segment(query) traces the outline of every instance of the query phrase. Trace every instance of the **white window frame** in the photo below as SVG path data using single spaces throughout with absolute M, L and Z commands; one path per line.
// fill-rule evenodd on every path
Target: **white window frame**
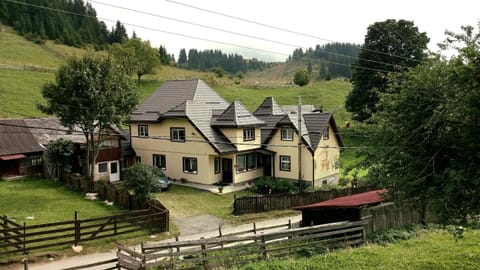
M 255 128 L 244 128 L 243 131 L 243 141 L 251 141 L 255 140 Z
M 198 162 L 197 158 L 189 157 L 183 157 L 183 172 L 185 173 L 189 173 L 198 174 Z
M 280 171 L 291 171 L 291 156 L 281 155 L 280 156 Z M 284 167 L 285 166 L 287 167 Z
M 170 140 L 173 142 L 185 142 L 186 136 L 185 128 L 176 127 L 172 127 L 171 129 L 170 127 Z M 183 139 L 180 133 L 181 132 L 183 132 Z
M 281 128 L 281 140 L 284 141 L 293 141 L 293 129 L 291 128 Z
M 138 137 L 146 137 L 150 136 L 148 134 L 148 125 L 138 125 Z
M 216 157 L 218 158 L 214 158 L 214 172 L 215 174 L 219 174 L 220 172 L 220 158 Z

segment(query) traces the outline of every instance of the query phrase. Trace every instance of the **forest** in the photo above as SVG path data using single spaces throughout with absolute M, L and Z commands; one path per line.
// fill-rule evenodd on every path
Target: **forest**
M 349 43 L 329 43 L 322 45 L 316 45 L 315 49 L 309 48 L 305 50 L 301 48 L 295 49 L 287 61 L 292 62 L 298 61 L 307 62 L 307 66 L 310 74 L 313 69 L 318 69 L 318 74 L 317 79 L 322 80 L 329 78 L 352 78 L 351 65 L 355 63 L 358 58 L 359 53 L 361 49 L 361 46 Z
M 72 46 L 80 47 L 89 44 L 93 45 L 96 49 L 103 49 L 106 44 L 121 43 L 128 39 L 127 32 L 123 24 L 119 20 L 111 30 L 108 29 L 105 23 L 97 19 L 95 9 L 88 3 L 86 3 L 82 0 L 24 0 L 14 1 L 0 0 L 0 21 L 4 24 L 11 26 L 22 35 L 29 39 L 38 43 L 42 43 L 46 39 L 54 40 L 57 42 Z

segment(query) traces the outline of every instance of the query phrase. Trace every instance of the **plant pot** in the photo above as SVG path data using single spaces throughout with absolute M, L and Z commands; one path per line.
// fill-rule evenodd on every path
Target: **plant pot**
M 219 193 L 223 193 L 223 189 L 225 188 L 222 187 L 218 187 L 218 189 Z

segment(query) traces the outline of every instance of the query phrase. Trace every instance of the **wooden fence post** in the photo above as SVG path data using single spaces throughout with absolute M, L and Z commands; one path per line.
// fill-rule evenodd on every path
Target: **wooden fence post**
M 205 243 L 201 245 L 201 252 L 203 260 L 203 268 L 206 270 L 208 270 L 209 269 L 207 253 L 206 249 L 206 245 Z M 204 240 L 205 238 L 203 237 L 200 239 Z
M 222 233 L 221 226 L 220 224 L 218 228 L 219 232 L 219 237 L 221 238 L 222 237 Z M 224 248 L 224 245 L 222 241 L 221 246 L 221 248 Z
M 77 246 L 80 240 L 80 223 L 78 219 L 78 213 L 79 212 L 75 211 L 74 216 L 74 246 Z
M 256 228 L 256 224 L 254 221 L 253 226 L 253 233 L 256 234 L 257 232 Z
M 264 234 L 262 232 L 261 239 L 261 243 L 262 255 L 264 260 L 267 260 L 268 258 L 266 243 Z
M 114 235 L 117 235 L 117 216 L 114 216 Z
M 175 235 L 175 241 L 178 242 L 179 240 L 178 234 L 176 237 Z M 177 252 L 180 252 L 180 248 L 178 245 L 176 249 L 177 249 Z
M 24 222 L 23 225 L 23 250 L 25 252 L 23 252 L 25 256 L 27 254 L 26 247 L 26 222 Z
M 24 270 L 28 270 L 28 258 L 25 258 L 21 261 L 23 261 L 24 269 Z

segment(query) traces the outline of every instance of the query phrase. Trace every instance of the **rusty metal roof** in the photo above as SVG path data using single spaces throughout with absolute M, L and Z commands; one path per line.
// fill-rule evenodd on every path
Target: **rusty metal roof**
M 46 149 L 40 145 L 34 137 L 23 119 L 0 119 L 0 156 L 10 155 L 15 154 L 27 153 L 40 152 Z

